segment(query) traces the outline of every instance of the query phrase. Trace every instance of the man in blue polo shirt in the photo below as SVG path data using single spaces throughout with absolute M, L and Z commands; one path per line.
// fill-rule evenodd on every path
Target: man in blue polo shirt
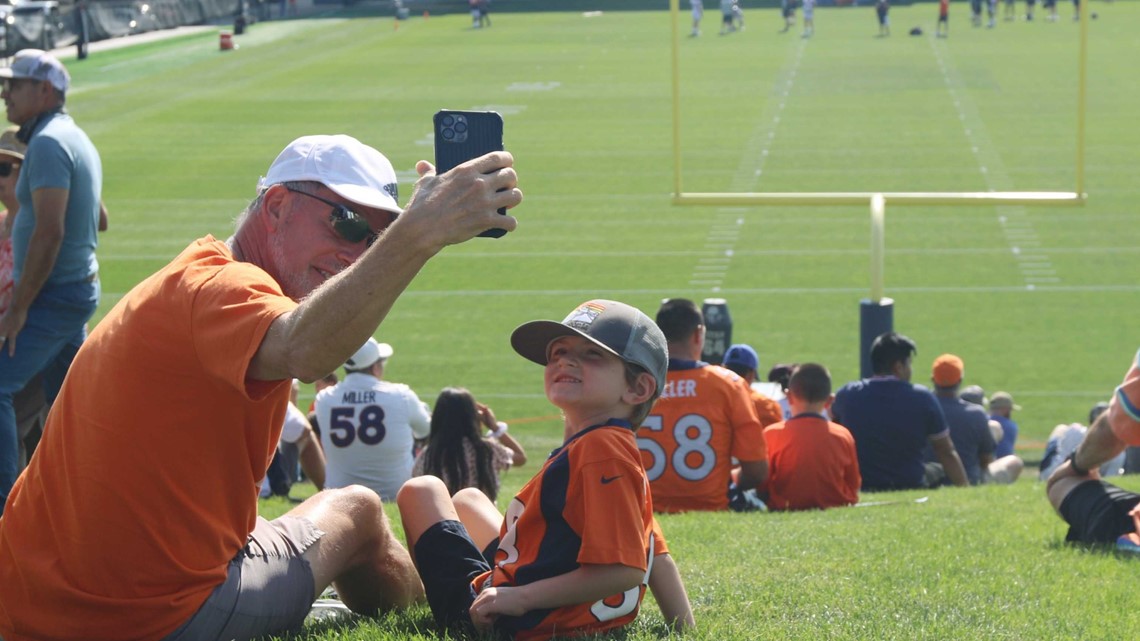
M 51 54 L 34 48 L 17 51 L 10 66 L 0 69 L 8 121 L 20 126 L 18 138 L 28 145 L 16 190 L 19 206 L 12 233 L 15 284 L 9 309 L 0 319 L 0 513 L 17 475 L 18 450 L 13 398 L 35 375 L 43 373 L 47 402 L 52 403 L 75 354 L 86 335 L 86 323 L 96 309 L 100 292 L 95 254 L 97 230 L 100 224 L 102 171 L 100 158 L 92 142 L 63 109 L 70 79 L 65 67 Z
M 855 440 L 864 492 L 928 487 L 943 482 L 936 467 L 924 465 L 924 451 L 928 442 L 947 479 L 956 486 L 967 486 L 969 481 L 950 436 L 950 432 L 941 408 L 932 393 L 924 387 L 910 383 L 912 359 L 917 350 L 915 343 L 901 334 L 889 332 L 875 338 L 870 351 L 873 377 L 845 384 L 838 392 L 831 409 L 833 420 L 848 428 Z

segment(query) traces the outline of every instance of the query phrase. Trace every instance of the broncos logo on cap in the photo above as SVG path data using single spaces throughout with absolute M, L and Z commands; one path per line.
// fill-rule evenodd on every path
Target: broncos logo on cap
M 605 307 L 597 301 L 589 301 L 580 306 L 572 312 L 564 319 L 563 324 L 583 331 L 587 331 L 600 314 L 605 310 Z
M 389 195 L 398 202 L 398 183 L 389 183 L 382 186 L 382 190 Z

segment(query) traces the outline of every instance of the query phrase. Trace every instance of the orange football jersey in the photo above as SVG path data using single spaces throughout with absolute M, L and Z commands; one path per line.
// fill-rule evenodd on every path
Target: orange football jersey
M 652 492 L 654 510 L 661 512 L 677 512 L 693 510 L 722 510 L 728 507 L 727 493 L 734 457 L 742 462 L 765 461 L 767 456 L 762 430 L 749 390 L 738 375 L 722 367 L 695 362 L 671 359 L 665 390 L 639 431 L 637 440 Z
M 506 510 L 493 570 L 475 578 L 472 585 L 476 592 L 491 586 L 521 586 L 572 571 L 583 564 L 619 564 L 645 570 L 645 577 L 640 585 L 600 601 L 532 611 L 517 617 L 500 616 L 495 627 L 521 641 L 549 638 L 558 635 L 593 634 L 625 625 L 636 617 L 646 589 L 653 556 L 668 551 L 653 514 L 648 485 L 640 461 L 632 429 L 626 421 L 613 421 L 578 433 L 551 455 L 540 472 L 519 491 Z

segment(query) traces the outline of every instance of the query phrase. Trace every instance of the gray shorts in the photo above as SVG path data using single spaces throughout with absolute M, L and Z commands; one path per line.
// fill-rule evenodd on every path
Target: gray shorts
M 246 640 L 300 628 L 314 601 L 314 578 L 309 562 L 302 557 L 305 551 L 325 534 L 306 518 L 285 515 L 271 522 L 259 517 L 246 545 L 229 564 L 225 582 L 215 589 L 198 611 L 184 624 L 166 637 L 164 641 Z

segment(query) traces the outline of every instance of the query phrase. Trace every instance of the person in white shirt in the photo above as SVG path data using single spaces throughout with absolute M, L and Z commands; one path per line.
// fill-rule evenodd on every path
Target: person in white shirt
M 370 338 L 344 365 L 346 376 L 340 383 L 319 393 L 316 398 L 316 413 L 321 430 L 320 439 L 326 459 L 326 487 L 335 488 L 358 484 L 372 489 L 384 500 L 392 500 L 403 483 L 411 477 L 415 440 L 427 438 L 430 431 L 430 414 L 428 408 L 408 386 L 381 380 L 386 362 L 393 352 L 392 346 Z

